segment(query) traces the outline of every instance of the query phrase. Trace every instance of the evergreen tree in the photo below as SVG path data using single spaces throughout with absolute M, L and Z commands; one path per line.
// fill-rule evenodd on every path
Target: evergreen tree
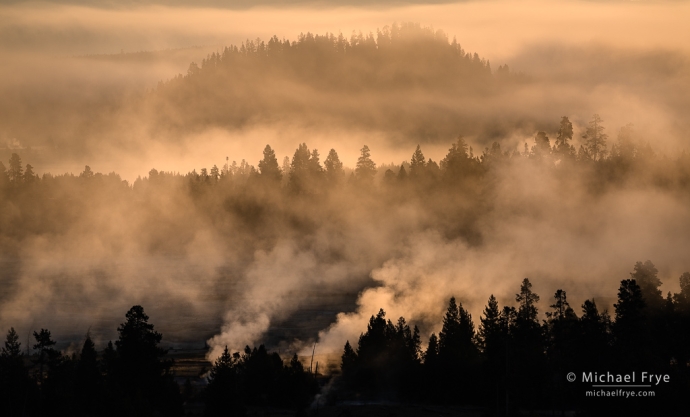
M 620 128 L 617 138 L 617 156 L 623 159 L 623 160 L 630 161 L 634 159 L 636 153 L 636 149 L 635 144 L 633 139 L 634 135 L 634 127 L 632 124 L 628 124 Z
M 552 377 L 558 383 L 549 385 L 550 394 L 554 399 L 562 402 L 567 397 L 571 397 L 562 376 L 568 372 L 577 369 L 579 351 L 577 343 L 580 336 L 577 316 L 567 301 L 566 292 L 560 289 L 554 295 L 555 302 L 550 306 L 553 310 L 546 313 L 547 319 L 544 325 L 544 329 L 546 336 L 547 357 Z
M 34 172 L 33 169 L 32 165 L 28 164 L 27 163 L 26 168 L 26 169 L 23 175 L 23 181 L 28 184 L 31 183 L 35 182 L 37 179 L 37 177 Z
M 538 295 L 532 292 L 532 285 L 528 278 L 524 278 L 521 285 L 520 293 L 516 294 L 516 300 L 519 305 L 517 312 L 517 316 L 518 326 L 523 325 L 538 325 L 538 312 L 536 304 L 540 299 Z
M 561 156 L 569 156 L 571 157 L 575 155 L 575 149 L 570 143 L 573 137 L 573 128 L 572 124 L 567 116 L 563 116 L 561 120 L 559 128 L 557 137 L 555 142 L 554 149 L 555 153 Z
M 631 364 L 638 364 L 646 362 L 647 354 L 648 335 L 645 328 L 646 308 L 646 304 L 642 295 L 641 289 L 634 279 L 621 280 L 621 282 L 618 293 L 618 302 L 614 304 L 615 310 L 615 321 L 613 327 L 618 357 L 622 364 L 628 360 Z
M 10 328 L 0 354 L 0 394 L 1 414 L 9 416 L 15 416 L 25 415 L 32 412 L 35 385 L 30 382 L 28 371 L 24 365 L 18 336 L 14 328 Z M 31 399 L 32 403 L 28 404 L 28 410 L 26 402 Z
M 473 161 L 468 151 L 469 147 L 462 135 L 459 135 L 456 143 L 453 143 L 447 154 L 440 164 L 440 167 L 445 179 L 450 182 L 454 182 L 472 173 L 473 173 Z
M 438 361 L 439 350 L 438 339 L 435 333 L 432 333 L 429 339 L 429 343 L 428 344 L 427 349 L 424 355 L 424 362 L 427 367 L 433 367 L 437 365 Z
M 662 309 L 663 305 L 663 299 L 661 291 L 659 287 L 662 283 L 657 276 L 658 270 L 651 261 L 648 260 L 644 263 L 637 261 L 634 267 L 634 272 L 630 273 L 631 279 L 635 280 L 635 281 L 640 288 L 641 293 L 646 305 L 653 311 L 658 311 Z
M 36 362 L 39 366 L 39 381 L 41 382 L 44 380 L 45 368 L 53 367 L 58 364 L 61 358 L 61 353 L 52 347 L 57 343 L 52 340 L 50 331 L 46 329 L 41 329 L 38 333 L 34 331 L 33 335 L 37 343 L 33 345 L 33 349 L 38 351 L 38 357 Z
M 554 311 L 552 312 L 547 312 L 546 315 L 549 322 L 552 322 L 562 320 L 573 320 L 577 318 L 573 310 L 570 306 L 567 300 L 566 292 L 560 289 L 554 294 L 555 303 L 550 306 Z
M 506 359 L 507 354 L 506 349 L 509 336 L 509 323 L 511 319 L 504 318 L 493 293 L 489 298 L 487 305 L 484 310 L 480 322 L 477 339 L 485 360 L 483 364 L 484 369 L 482 381 L 483 383 L 485 396 L 488 401 L 499 407 L 503 404 L 505 395 L 501 395 L 505 389 Z
M 278 164 L 278 162 L 274 152 L 270 145 L 266 145 L 265 149 L 263 151 L 263 159 L 259 163 L 260 177 L 268 181 L 275 182 L 279 182 L 282 178 L 282 173 Z
M 532 148 L 531 156 L 540 159 L 548 156 L 551 152 L 550 140 L 544 131 L 539 131 L 535 137 L 535 144 Z
M 408 175 L 406 171 L 404 165 L 401 164 L 401 167 L 397 175 L 397 180 L 401 182 L 407 181 Z
M 103 405 L 105 398 L 105 391 L 103 383 L 103 378 L 99 368 L 98 357 L 94 344 L 89 334 L 87 334 L 76 366 L 74 378 L 74 395 L 76 403 L 76 408 L 79 415 L 90 415 L 93 413 L 102 414 L 104 410 L 98 411 Z
M 153 324 L 148 323 L 148 317 L 141 306 L 135 305 L 126 314 L 126 321 L 118 327 L 119 339 L 115 342 L 116 350 L 116 357 L 108 375 L 124 395 L 126 399 L 120 403 L 131 408 L 125 411 L 134 415 L 147 415 L 157 411 L 166 415 L 180 415 L 183 411 L 179 389 L 173 380 L 170 371 L 172 362 L 163 359 L 167 354 L 167 350 L 159 347 L 162 337 L 160 333 L 155 331 Z
M 0 355 L 4 358 L 10 358 L 15 359 L 21 357 L 21 344 L 19 341 L 18 335 L 13 327 L 11 327 L 7 334 L 6 339 L 2 348 Z
M 442 378 L 445 389 L 444 396 L 451 401 L 466 401 L 471 399 L 476 388 L 476 383 L 478 359 L 478 351 L 474 343 L 474 325 L 470 315 L 461 305 L 457 305 L 454 297 L 452 297 L 443 320 L 443 328 L 439 335 L 439 362 L 442 369 Z M 459 396 L 453 393 L 460 389 L 465 395 Z
M 376 173 L 376 164 L 371 160 L 369 147 L 365 144 L 360 151 L 361 153 L 358 159 L 355 171 L 356 176 L 359 181 L 363 183 L 368 183 L 370 184 L 373 180 Z
M 10 182 L 17 184 L 21 182 L 23 178 L 23 172 L 22 163 L 21 159 L 18 154 L 12 152 L 9 162 L 9 168 L 7 172 Z
M 585 146 L 588 155 L 594 161 L 598 161 L 602 159 L 606 156 L 606 150 L 607 146 L 606 143 L 608 136 L 607 134 L 603 133 L 605 129 L 602 125 L 603 121 L 598 114 L 595 114 L 590 122 L 585 134 L 582 138 L 586 139 Z
M 540 299 L 538 295 L 532 291 L 532 285 L 527 277 L 522 282 L 519 293 L 515 295 L 518 306 L 515 316 L 510 347 L 512 355 L 508 372 L 510 389 L 516 395 L 515 400 L 524 406 L 533 407 L 542 393 L 541 391 L 544 387 L 544 377 L 546 373 L 546 362 L 544 354 L 544 340 L 542 330 L 538 318 L 538 310 L 536 304 Z
M 310 156 L 308 164 L 308 168 L 311 175 L 315 177 L 319 175 L 323 172 L 323 168 L 320 163 L 320 157 L 319 153 L 317 149 L 313 149 Z
M 219 168 L 214 164 L 210 171 L 210 175 L 211 179 L 213 182 L 217 182 L 220 179 L 221 175 Z
M 246 414 L 246 411 L 242 401 L 242 386 L 238 369 L 240 354 L 231 355 L 226 346 L 221 356 L 216 359 L 209 373 L 208 380 L 208 384 L 205 391 L 205 404 L 204 415 L 209 416 L 242 416 Z
M 425 158 L 421 150 L 420 145 L 417 145 L 416 149 L 411 158 L 410 165 L 410 174 L 411 178 L 419 178 L 423 175 L 425 167 Z
M 608 313 L 604 312 L 600 314 L 594 300 L 586 300 L 582 305 L 582 315 L 579 320 L 580 328 L 580 338 L 577 344 L 580 355 L 580 368 L 584 369 L 583 366 L 593 366 L 589 364 L 596 364 L 603 365 L 608 358 L 608 353 L 610 342 L 610 320 Z
M 349 341 L 346 341 L 343 354 L 341 357 L 341 370 L 345 378 L 352 375 L 356 370 L 357 359 L 357 355 L 350 345 Z
M 331 149 L 324 163 L 326 174 L 327 180 L 332 186 L 341 182 L 344 176 L 343 165 L 338 156 L 337 152 L 333 149 Z
M 492 294 L 489 298 L 488 303 L 483 312 L 483 317 L 480 318 L 480 324 L 477 337 L 479 345 L 484 353 L 490 361 L 497 357 L 502 341 L 505 336 L 501 323 L 501 315 L 496 298 Z
M 307 191 L 309 184 L 309 162 L 311 157 L 311 153 L 307 147 L 306 143 L 302 143 L 297 148 L 293 156 L 290 169 L 290 175 L 289 182 L 290 188 L 294 193 L 299 193 Z
M 443 320 L 443 328 L 439 335 L 439 354 L 442 360 L 450 362 L 461 359 L 468 359 L 468 356 L 474 353 L 475 347 L 473 342 L 474 336 L 474 326 L 470 314 L 462 308 L 462 305 L 457 305 L 454 297 L 452 297 Z
M 80 178 L 84 178 L 88 179 L 93 177 L 94 175 L 93 171 L 91 170 L 90 166 L 86 165 L 84 170 L 79 176 Z

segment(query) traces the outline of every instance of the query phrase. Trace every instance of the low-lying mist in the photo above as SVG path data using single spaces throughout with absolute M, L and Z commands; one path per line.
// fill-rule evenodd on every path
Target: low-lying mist
M 423 143 L 441 153 L 449 140 L 461 133 L 479 149 L 497 140 L 505 146 L 515 146 L 565 114 L 580 128 L 598 111 L 612 127 L 633 123 L 665 151 L 682 149 L 687 126 L 688 60 L 684 3 L 625 4 L 572 1 L 538 4 L 540 14 L 529 13 L 523 2 L 491 1 L 452 4 L 383 6 L 379 8 L 286 7 L 278 9 L 259 7 L 244 10 L 150 6 L 91 7 L 28 2 L 0 7 L 0 50 L 6 62 L 0 72 L 0 154 L 6 161 L 12 149 L 21 151 L 46 173 L 79 172 L 85 164 L 116 172 L 131 181 L 155 165 L 167 169 L 223 163 L 226 155 L 236 158 L 258 155 L 266 141 L 281 155 L 289 155 L 296 144 L 308 138 L 313 147 L 366 142 L 377 148 L 383 160 L 400 162 L 407 148 Z M 268 45 L 274 35 L 283 43 L 287 40 L 301 52 L 261 59 L 265 52 L 223 59 L 220 71 L 210 74 L 218 61 L 208 55 L 251 43 Z M 492 77 L 479 81 L 454 61 L 451 44 L 455 37 L 461 51 L 491 64 Z M 313 42 L 313 36 L 329 34 L 356 47 L 346 54 L 343 47 L 326 47 L 327 42 Z M 423 30 L 407 24 L 396 38 L 393 22 L 412 21 L 437 28 Z M 204 59 L 209 63 L 197 76 L 187 77 L 192 61 L 202 68 Z M 387 41 L 379 35 L 387 30 L 395 46 L 384 51 Z M 342 158 L 353 166 L 357 148 Z M 373 44 L 383 40 L 380 53 L 370 54 Z M 497 69 L 508 63 L 508 77 Z M 180 73 L 185 80 L 173 80 Z
M 199 347 L 207 337 L 213 358 L 227 345 L 233 349 L 262 342 L 293 352 L 318 339 L 320 353 L 337 353 L 347 339 L 354 341 L 370 316 L 383 307 L 392 318 L 402 315 L 420 327 L 423 337 L 437 330 L 448 298 L 455 296 L 477 319 L 490 293 L 509 304 L 522 277 L 530 277 L 546 308 L 550 294 L 561 288 L 567 290 L 573 306 L 593 296 L 601 307 L 611 307 L 619 281 L 627 276 L 636 261 L 651 259 L 659 268 L 664 291 L 678 291 L 677 277 L 690 268 L 684 253 L 689 243 L 688 155 L 656 156 L 644 142 L 629 142 L 609 140 L 610 157 L 593 162 L 582 150 L 579 155 L 544 155 L 537 145 L 524 155 L 514 150 L 500 151 L 497 146 L 471 158 L 461 139 L 439 163 L 426 160 L 415 168 L 383 165 L 370 183 L 362 173 L 331 175 L 337 155 L 300 146 L 280 180 L 270 180 L 267 165 L 230 164 L 183 175 L 154 171 L 130 186 L 115 174 L 103 175 L 86 170 L 79 176 L 49 176 L 5 184 L 2 210 L 3 282 L 0 323 L 26 332 L 37 327 L 51 328 L 57 339 L 77 340 L 87 329 L 100 344 L 108 340 L 124 309 L 133 304 L 143 304 L 170 344 Z M 626 143 L 636 143 L 633 154 L 621 151 Z
M 142 304 L 167 343 L 182 347 L 210 346 L 209 357 L 214 359 L 226 345 L 232 349 L 263 342 L 277 349 L 304 353 L 318 341 L 317 354 L 338 354 L 347 340 L 354 344 L 369 317 L 383 307 L 391 319 L 401 316 L 420 327 L 423 339 L 438 329 L 449 298 L 454 295 L 477 321 L 490 294 L 511 305 L 523 277 L 530 277 L 545 309 L 556 289 L 566 289 L 573 307 L 594 296 L 599 306 L 611 308 L 620 280 L 628 277 L 636 261 L 654 261 L 665 291 L 678 291 L 678 276 L 689 269 L 690 221 L 688 155 L 690 60 L 684 38 L 687 3 L 638 4 L 563 2 L 528 17 L 516 1 L 493 1 L 456 4 L 388 6 L 381 8 L 251 8 L 243 10 L 151 6 L 93 7 L 32 3 L 0 6 L 0 114 L 0 286 L 0 329 L 14 326 L 23 337 L 38 328 L 49 328 L 62 343 L 80 340 L 88 330 L 101 349 L 131 305 Z M 584 136 L 597 112 L 609 137 L 603 156 L 587 152 L 592 138 Z M 365 143 L 378 167 L 371 183 L 357 170 Z M 272 182 L 261 160 L 269 143 L 283 178 Z M 563 133 L 562 117 L 572 121 L 571 152 L 551 146 Z M 428 159 L 413 174 L 410 159 L 418 144 Z M 462 150 L 462 169 L 453 172 L 449 149 Z M 333 148 L 345 169 L 340 172 L 328 153 Z M 29 165 L 36 175 L 17 175 Z

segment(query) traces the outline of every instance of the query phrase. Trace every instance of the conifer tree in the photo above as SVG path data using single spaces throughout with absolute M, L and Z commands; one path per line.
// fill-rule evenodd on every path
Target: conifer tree
M 329 152 L 324 164 L 327 179 L 330 184 L 333 185 L 340 183 L 344 177 L 343 164 L 340 160 L 337 153 L 334 148 L 329 151 Z
M 355 171 L 356 176 L 359 181 L 363 183 L 368 183 L 370 184 L 373 180 L 376 173 L 376 165 L 370 157 L 371 156 L 369 147 L 365 144 L 360 151 L 361 153 L 358 159 Z
M 0 355 L 4 358 L 19 358 L 21 355 L 21 343 L 19 342 L 19 338 L 14 328 L 12 326 L 7 334 L 6 339 L 2 348 Z
M 598 161 L 602 159 L 606 156 L 606 152 L 608 135 L 604 133 L 605 128 L 602 126 L 603 121 L 598 114 L 595 114 L 590 122 L 585 134 L 584 133 L 583 138 L 586 139 L 585 146 L 587 153 L 592 159 L 594 161 Z
M 426 366 L 435 366 L 438 362 L 438 352 L 439 348 L 438 343 L 438 339 L 435 333 L 432 333 L 429 339 L 429 343 L 428 344 L 427 349 L 424 355 L 424 362 Z
M 207 387 L 205 391 L 205 405 L 204 416 L 241 416 L 246 414 L 242 401 L 242 393 L 241 389 L 242 385 L 238 375 L 239 353 L 232 356 L 226 346 L 221 356 L 216 359 L 209 373 Z
M 9 179 L 11 183 L 17 184 L 22 182 L 23 176 L 23 172 L 22 163 L 21 159 L 18 154 L 12 152 L 9 162 L 9 167 L 7 173 Z
M 413 178 L 417 178 L 421 177 L 424 171 L 425 165 L 425 158 L 421 150 L 420 145 L 417 145 L 416 149 L 411 158 L 410 165 L 410 176 Z
M 570 143 L 573 137 L 573 128 L 572 124 L 567 116 L 563 116 L 561 120 L 559 128 L 558 133 L 554 146 L 554 150 L 558 155 L 563 156 L 571 156 L 571 157 L 575 155 L 575 149 Z
M 634 267 L 634 272 L 630 273 L 631 279 L 634 279 L 637 284 L 640 288 L 641 293 L 646 305 L 654 311 L 659 311 L 663 306 L 663 299 L 661 291 L 659 287 L 662 283 L 657 276 L 658 270 L 651 261 L 648 260 L 644 263 L 637 261 Z
M 493 294 L 489 297 L 488 303 L 483 312 L 483 317 L 480 318 L 480 324 L 477 337 L 480 346 L 485 354 L 490 358 L 494 356 L 502 338 L 505 337 L 501 324 L 501 315 L 496 298 L 495 298 Z
M 282 173 L 277 160 L 274 150 L 267 144 L 263 151 L 263 159 L 259 163 L 260 176 L 265 179 L 272 182 L 279 182 L 282 178 Z

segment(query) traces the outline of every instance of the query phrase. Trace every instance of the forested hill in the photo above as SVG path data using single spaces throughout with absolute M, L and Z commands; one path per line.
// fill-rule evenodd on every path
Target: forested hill
M 209 124 L 236 127 L 252 122 L 289 121 L 308 124 L 331 124 L 409 134 L 414 132 L 431 131 L 434 137 L 452 136 L 470 121 L 448 102 L 463 97 L 490 94 L 496 87 L 496 78 L 507 78 L 508 68 L 501 66 L 494 76 L 489 62 L 475 53 L 466 52 L 454 38 L 451 42 L 444 33 L 415 24 L 394 24 L 369 35 L 354 34 L 348 39 L 342 34 L 301 34 L 297 41 L 281 40 L 275 36 L 266 42 L 259 39 L 251 40 L 210 55 L 199 64 L 191 62 L 187 74 L 160 83 L 151 100 L 155 115 L 166 125 L 186 129 L 196 129 Z

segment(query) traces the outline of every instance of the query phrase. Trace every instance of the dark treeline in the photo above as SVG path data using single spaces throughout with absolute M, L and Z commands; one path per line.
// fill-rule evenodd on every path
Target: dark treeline
M 47 414 L 91 416 L 102 415 L 131 415 L 135 416 L 162 415 L 182 415 L 182 399 L 170 369 L 172 362 L 166 359 L 167 351 L 159 347 L 162 337 L 148 321 L 148 317 L 141 306 L 134 306 L 126 313 L 126 321 L 117 328 L 119 338 L 115 343 L 109 342 L 104 351 L 98 353 L 88 332 L 79 353 L 68 355 L 54 348 L 56 342 L 48 329 L 33 332 L 34 344 L 23 349 L 17 333 L 12 327 L 7 334 L 0 361 L 1 393 L 4 414 L 11 416 L 26 416 Z
M 88 332 L 79 352 L 69 355 L 53 348 L 56 343 L 47 329 L 33 332 L 34 344 L 24 350 L 14 327 L 9 330 L 0 354 L 0 400 L 3 405 L 3 415 L 12 416 L 67 415 L 74 416 L 185 416 L 183 404 L 187 402 L 204 403 L 204 415 L 212 416 L 245 415 L 247 405 L 262 406 L 266 405 L 295 410 L 305 410 L 319 389 L 313 372 L 305 369 L 295 354 L 286 364 L 277 353 L 269 353 L 263 345 L 253 349 L 247 346 L 242 354 L 238 352 L 231 355 L 227 350 L 216 361 L 207 377 L 203 378 L 201 391 L 187 380 L 181 387 L 174 381 L 173 360 L 167 358 L 168 351 L 159 346 L 163 336 L 155 330 L 141 306 L 134 306 L 126 313 L 126 321 L 118 327 L 119 340 L 109 342 L 103 351 L 98 352 Z
M 500 307 L 495 297 L 491 295 L 476 327 L 472 317 L 454 298 L 450 300 L 440 333 L 430 335 L 426 350 L 422 352 L 417 326 L 412 330 L 402 316 L 394 324 L 382 310 L 370 319 L 355 348 L 347 341 L 342 356 L 341 375 L 330 394 L 330 401 L 353 399 L 364 401 L 383 400 L 481 406 L 491 415 L 514 415 L 532 410 L 577 411 L 579 415 L 609 415 L 626 411 L 670 415 L 684 415 L 681 405 L 690 387 L 690 273 L 686 272 L 680 278 L 681 292 L 662 297 L 657 270 L 651 261 L 636 263 L 630 278 L 621 281 L 613 317 L 599 309 L 594 299 L 584 301 L 579 314 L 570 306 L 564 290 L 557 290 L 542 321 L 536 305 L 540 298 L 533 290 L 529 279 L 524 279 L 515 298 L 517 305 Z M 638 385 L 643 372 L 669 375 L 669 382 L 651 386 L 655 397 L 631 399 L 586 397 L 592 383 L 582 382 L 583 372 L 628 374 L 635 371 Z M 576 373 L 577 380 L 569 383 L 566 377 L 569 372 Z
M 583 415 L 596 415 L 627 410 L 683 415 L 678 405 L 690 386 L 690 272 L 680 276 L 680 292 L 662 297 L 657 269 L 651 261 L 637 262 L 629 279 L 621 280 L 613 317 L 599 309 L 594 299 L 584 301 L 579 314 L 570 306 L 565 290 L 557 290 L 542 321 L 536 305 L 540 298 L 525 277 L 515 297 L 516 306 L 500 306 L 492 294 L 476 326 L 469 312 L 451 297 L 439 335 L 432 334 L 423 352 L 418 327 L 411 327 L 402 316 L 394 324 L 382 309 L 370 319 L 366 331 L 360 335 L 356 348 L 347 340 L 341 359 L 341 367 L 318 404 L 325 405 L 351 400 L 474 406 L 484 408 L 488 415 L 510 415 L 531 410 L 574 410 Z M 98 354 L 88 333 L 79 353 L 67 355 L 55 349 L 49 329 L 32 333 L 36 343 L 25 354 L 14 328 L 9 329 L 0 356 L 0 395 L 6 415 L 155 415 L 184 415 L 183 402 L 202 404 L 206 416 L 239 416 L 247 414 L 247 406 L 269 406 L 301 412 L 311 405 L 320 389 L 317 381 L 318 369 L 306 369 L 295 354 L 289 361 L 260 347 L 232 353 L 227 349 L 217 358 L 200 389 L 187 381 L 180 387 L 174 382 L 167 350 L 158 347 L 163 336 L 154 330 L 141 306 L 134 306 L 126 313 L 126 321 L 117 328 L 119 338 Z M 581 379 L 583 372 L 636 374 L 639 379 L 644 372 L 670 376 L 668 382 L 652 386 L 654 398 L 592 398 L 584 395 L 592 386 Z M 567 382 L 566 375 L 572 371 L 578 376 L 576 382 Z
M 23 164 L 20 155 L 13 153 L 6 166 L 0 161 L 0 193 L 3 197 L 0 229 L 6 244 L 37 233 L 66 231 L 71 223 L 80 221 L 86 213 L 78 207 L 121 206 L 127 202 L 137 203 L 135 207 L 127 207 L 133 212 L 144 211 L 143 216 L 153 224 L 178 221 L 176 213 L 187 209 L 183 204 L 189 201 L 196 213 L 219 227 L 239 227 L 225 221 L 228 214 L 251 232 L 279 233 L 274 224 L 300 230 L 315 211 L 337 216 L 342 201 L 358 201 L 371 211 L 404 201 L 417 204 L 433 217 L 430 224 L 439 225 L 448 237 L 462 237 L 472 244 L 480 243 L 479 233 L 473 226 L 476 218 L 488 207 L 502 175 L 530 166 L 562 183 L 564 190 L 574 190 L 584 186 L 593 197 L 613 188 L 657 188 L 685 196 L 690 185 L 690 155 L 684 151 L 671 157 L 657 154 L 650 144 L 637 136 L 631 124 L 621 128 L 615 141 L 610 140 L 598 115 L 594 115 L 577 149 L 573 143 L 574 129 L 567 117 L 562 117 L 555 140 L 540 130 L 531 145 L 525 142 L 522 150 L 503 150 L 497 141 L 477 156 L 461 135 L 439 162 L 426 157 L 419 145 L 408 160 L 399 165 L 376 164 L 368 146 L 362 147 L 355 169 L 345 168 L 334 148 L 325 157 L 304 143 L 299 145 L 291 159 L 286 157 L 280 162 L 270 145 L 266 145 L 257 168 L 243 160 L 226 164 L 183 174 L 151 169 L 147 177 L 139 178 L 130 185 L 115 173 L 106 174 L 94 173 L 88 165 L 79 175 L 46 173 L 39 177 L 31 164 Z M 164 196 L 183 195 L 184 199 L 173 202 Z M 168 204 L 164 218 L 156 216 L 164 209 L 163 204 Z M 459 210 L 465 214 L 461 217 L 452 217 Z

